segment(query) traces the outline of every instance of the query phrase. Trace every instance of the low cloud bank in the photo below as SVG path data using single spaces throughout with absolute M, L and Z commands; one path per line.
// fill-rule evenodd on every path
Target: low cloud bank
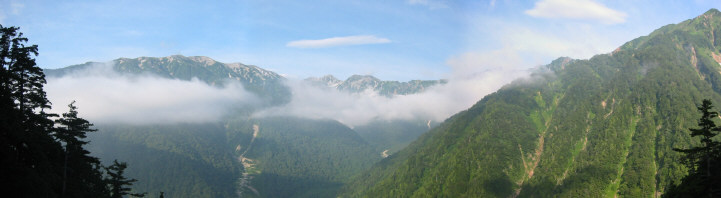
M 359 93 L 351 93 L 343 92 L 333 89 L 314 86 L 299 80 L 290 81 L 286 84 L 291 88 L 293 94 L 291 102 L 285 105 L 262 110 L 253 115 L 258 117 L 273 116 L 295 116 L 314 119 L 333 119 L 352 127 L 366 124 L 374 120 L 433 120 L 439 122 L 457 113 L 470 107 L 486 95 L 494 92 L 504 85 L 518 78 L 528 75 L 527 69 L 519 66 L 523 64 L 516 53 L 505 51 L 497 51 L 489 53 L 468 53 L 449 59 L 448 64 L 453 69 L 447 84 L 434 86 L 424 92 L 408 95 L 400 95 L 389 98 L 381 95 L 371 90 Z
M 48 77 L 45 87 L 49 100 L 53 103 L 52 112 L 59 113 L 67 111 L 67 105 L 74 100 L 79 109 L 80 116 L 94 123 L 156 124 L 161 123 L 197 123 L 218 121 L 233 109 L 244 106 L 257 104 L 260 100 L 252 93 L 245 91 L 239 82 L 229 82 L 222 88 L 212 86 L 196 79 L 188 81 L 164 78 L 150 75 L 138 75 L 120 74 L 112 70 L 112 64 L 98 64 L 89 68 L 76 71 L 61 77 Z
M 232 110 L 242 107 L 261 104 L 260 99 L 252 93 L 245 91 L 238 81 L 229 82 L 222 88 L 212 86 L 196 79 L 189 81 L 165 78 L 149 75 L 120 74 L 114 71 L 111 64 L 100 64 L 86 69 L 76 71 L 61 77 L 49 77 L 45 89 L 56 113 L 67 111 L 67 105 L 75 99 L 81 116 L 95 123 L 155 124 L 196 123 L 219 121 Z M 320 87 L 301 80 L 289 80 L 285 82 L 292 92 L 292 100 L 287 104 L 259 110 L 252 115 L 256 117 L 281 116 L 294 116 L 313 119 L 334 119 L 351 127 L 364 125 L 376 120 L 431 120 L 440 122 L 454 114 L 469 108 L 483 97 L 495 91 L 514 80 L 528 75 L 528 67 L 518 67 L 525 64 L 517 53 L 510 50 L 500 50 L 491 52 L 477 53 L 468 53 L 453 57 L 447 63 L 453 70 L 446 78 L 448 83 L 431 87 L 420 93 L 387 97 L 370 90 L 359 93 L 350 93 L 327 87 Z

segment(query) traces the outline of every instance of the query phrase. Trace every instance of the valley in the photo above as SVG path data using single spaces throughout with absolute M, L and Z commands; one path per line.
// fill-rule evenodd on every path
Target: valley
M 679 180 L 684 174 L 677 159 L 679 154 L 671 150 L 693 140 L 682 132 L 693 125 L 695 102 L 703 98 L 721 101 L 720 87 L 721 67 L 714 57 L 721 48 L 713 41 L 716 34 L 704 34 L 721 28 L 721 12 L 710 10 L 702 16 L 660 29 L 647 36 L 630 41 L 612 53 L 599 55 L 587 60 L 560 58 L 535 70 L 528 79 L 518 80 L 485 97 L 470 108 L 440 122 L 425 118 L 389 120 L 378 119 L 359 125 L 349 125 L 333 119 L 312 119 L 293 116 L 258 116 L 255 112 L 291 104 L 297 91 L 281 76 L 254 66 L 221 63 L 205 57 L 176 56 L 159 58 L 116 59 L 112 69 L 124 75 L 148 73 L 170 79 L 197 79 L 214 86 L 224 87 L 228 79 L 241 82 L 248 91 L 259 96 L 263 102 L 250 106 L 237 106 L 220 120 L 209 124 L 187 124 L 182 130 L 171 125 L 141 126 L 126 125 L 98 126 L 103 133 L 91 136 L 91 150 L 103 159 L 117 158 L 136 164 L 139 169 L 131 168 L 129 174 L 141 181 L 135 186 L 141 190 L 159 189 L 175 197 L 217 196 L 273 197 L 422 197 L 434 195 L 484 197 L 532 197 L 536 195 L 575 197 L 592 194 L 604 197 L 647 197 L 662 194 L 668 185 Z M 354 75 L 343 81 L 329 75 L 300 81 L 323 91 L 332 91 L 356 97 L 369 93 L 379 94 L 373 97 L 397 98 L 420 93 L 451 82 L 444 80 L 398 82 L 380 80 L 372 76 Z M 195 163 L 199 166 L 154 172 L 159 162 L 138 160 L 127 154 L 110 151 L 144 151 L 159 158 L 167 151 L 177 156 L 178 165 L 185 166 Z M 92 67 L 97 63 L 88 63 L 46 72 L 51 79 Z M 195 181 L 192 187 L 164 175 L 185 175 Z M 151 142 L 146 131 L 154 131 L 163 138 Z M 212 173 L 225 178 L 219 181 Z M 213 183 L 224 180 L 223 186 Z
M 370 1 L 277 1 L 255 0 L 229 1 L 66 1 L 0 0 L 0 180 L 4 197 L 91 197 L 95 198 L 156 197 L 191 198 L 222 197 L 269 198 L 500 197 L 504 198 L 587 197 L 611 198 L 626 197 L 721 197 L 721 73 L 721 5 L 719 1 L 619 1 L 597 0 L 468 1 L 428 0 Z

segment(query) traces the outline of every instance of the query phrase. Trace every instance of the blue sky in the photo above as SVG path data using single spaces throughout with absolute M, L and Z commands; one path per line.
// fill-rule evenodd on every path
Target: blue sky
M 44 68 L 55 68 L 92 61 L 107 61 L 122 57 L 133 58 L 143 56 L 159 57 L 179 54 L 187 56 L 207 56 L 222 62 L 238 62 L 255 65 L 295 78 L 301 78 L 331 74 L 343 79 L 352 74 L 371 74 L 385 80 L 435 79 L 446 78 L 458 68 L 468 67 L 478 70 L 497 67 L 511 67 L 526 68 L 547 63 L 560 56 L 584 59 L 600 53 L 608 53 L 625 42 L 648 33 L 666 24 L 676 23 L 695 17 L 712 8 L 721 8 L 721 1 L 710 0 L 682 1 L 635 0 L 552 0 L 518 1 L 498 0 L 468 1 L 418 0 L 352 1 L 327 0 L 285 1 L 251 0 L 202 2 L 198 1 L 29 1 L 0 0 L 0 23 L 4 26 L 19 26 L 33 44 L 39 44 L 38 64 Z

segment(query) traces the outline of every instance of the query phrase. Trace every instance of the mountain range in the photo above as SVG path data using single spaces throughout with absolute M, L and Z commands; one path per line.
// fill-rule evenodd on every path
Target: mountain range
M 44 71 L 48 78 L 56 78 L 91 75 L 94 70 L 109 72 L 98 68 L 108 67 L 120 75 L 150 75 L 162 78 L 188 81 L 195 79 L 212 86 L 221 87 L 232 81 L 240 82 L 245 89 L 261 97 L 262 103 L 258 106 L 229 115 L 217 122 L 203 123 L 132 124 L 102 123 L 95 125 L 102 132 L 88 136 L 92 143 L 87 148 L 103 160 L 118 159 L 134 165 L 128 168 L 128 175 L 139 180 L 135 186 L 134 190 L 150 192 L 149 196 L 157 196 L 160 191 L 171 197 L 224 197 L 240 195 L 247 197 L 331 197 L 353 175 L 365 170 L 384 156 L 399 150 L 430 128 L 431 122 L 426 120 L 408 121 L 379 121 L 352 129 L 334 120 L 315 120 L 292 117 L 251 118 L 247 112 L 274 106 L 281 106 L 291 101 L 292 95 L 286 78 L 274 72 L 255 66 L 236 63 L 221 63 L 207 57 L 174 55 L 166 57 L 119 58 L 108 63 L 92 62 Z M 389 97 L 399 93 L 407 94 L 420 92 L 443 81 L 413 81 L 409 82 L 383 81 L 371 76 L 355 77 L 339 82 L 339 86 L 330 88 L 349 93 L 361 93 L 367 90 Z M 314 85 L 315 81 L 304 80 Z M 345 89 L 347 84 L 352 90 Z
M 704 99 L 709 99 L 718 105 L 721 99 L 721 12 L 713 9 L 695 18 L 660 28 L 649 35 L 632 40 L 610 53 L 597 55 L 587 60 L 560 58 L 536 71 L 530 78 L 518 80 L 487 96 L 467 110 L 456 114 L 397 153 L 385 159 L 347 185 L 341 194 L 342 197 L 659 197 L 673 183 L 677 184 L 688 171 L 680 162 L 680 153 L 673 148 L 687 148 L 698 143 L 698 139 L 690 136 L 689 128 L 695 128 L 699 117 L 696 107 Z
M 516 80 L 439 124 L 423 120 L 376 122 L 351 128 L 333 120 L 318 120 L 290 117 L 250 118 L 246 114 L 232 115 L 218 123 L 135 126 L 131 125 L 98 125 L 102 132 L 92 135 L 90 150 L 104 160 L 116 158 L 130 163 L 129 176 L 137 178 L 139 191 L 163 191 L 174 197 L 224 197 L 240 195 L 250 197 L 658 197 L 687 174 L 687 169 L 679 160 L 681 155 L 672 149 L 693 147 L 699 139 L 690 137 L 688 129 L 697 126 L 698 115 L 696 107 L 704 98 L 721 105 L 721 12 L 712 9 L 698 17 L 662 27 L 648 35 L 629 41 L 612 52 L 581 60 L 564 57 L 535 69 L 529 77 Z M 171 56 L 160 58 L 115 59 L 112 68 L 121 73 L 150 73 L 166 78 L 188 80 L 195 78 L 214 86 L 221 86 L 228 80 L 238 81 L 265 100 L 264 107 L 284 105 L 292 99 L 293 93 L 284 83 L 287 79 L 275 73 L 255 66 L 220 63 L 206 57 Z M 447 82 L 442 80 L 399 82 L 380 80 L 371 76 L 354 75 L 343 81 L 329 75 L 304 80 L 316 86 L 354 93 L 372 91 L 387 97 L 417 93 Z M 86 63 L 56 70 L 45 70 L 48 76 L 63 76 L 75 70 L 91 67 L 98 63 Z
M 385 96 L 404 95 L 419 93 L 433 86 L 447 83 L 447 80 L 412 80 L 407 82 L 389 81 L 383 81 L 371 75 L 353 75 L 349 77 L 344 81 L 338 79 L 331 75 L 326 75 L 321 77 L 313 77 L 305 79 L 307 81 L 315 85 L 325 87 L 335 88 L 339 90 L 355 93 L 367 90 L 371 90 Z

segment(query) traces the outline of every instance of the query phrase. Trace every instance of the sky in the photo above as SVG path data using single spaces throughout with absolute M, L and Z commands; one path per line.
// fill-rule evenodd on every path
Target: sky
M 545 0 L 523 1 L 497 0 L 475 1 L 415 0 L 375 1 L 332 0 L 282 1 L 250 0 L 201 2 L 193 1 L 31 1 L 0 0 L 0 23 L 4 26 L 18 26 L 32 44 L 39 45 L 38 65 L 43 68 L 58 68 L 90 61 L 98 62 L 96 66 L 68 76 L 49 78 L 45 89 L 56 113 L 64 112 L 68 103 L 76 100 L 82 116 L 96 123 L 118 122 L 132 124 L 219 122 L 235 107 L 258 105 L 260 99 L 237 82 L 224 88 L 208 85 L 198 80 L 184 81 L 149 75 L 120 74 L 112 70 L 111 60 L 122 57 L 206 56 L 222 62 L 250 64 L 274 71 L 287 77 L 286 85 L 293 94 L 290 103 L 257 110 L 252 116 L 294 116 L 315 119 L 333 119 L 351 127 L 363 125 L 376 120 L 429 120 L 439 122 L 458 112 L 468 108 L 482 98 L 514 80 L 528 78 L 532 68 L 547 64 L 559 57 L 587 59 L 597 54 L 609 53 L 626 42 L 649 33 L 662 26 L 680 22 L 698 16 L 712 8 L 721 8 L 721 1 L 599 0 Z M 307 85 L 302 79 L 327 74 L 344 79 L 354 74 L 373 75 L 384 80 L 447 79 L 449 83 L 431 87 L 420 93 L 386 97 L 372 91 L 350 93 Z
M 303 78 L 331 74 L 343 79 L 353 74 L 370 74 L 385 80 L 435 79 L 447 78 L 452 72 L 448 62 L 471 55 L 485 56 L 492 54 L 505 57 L 495 57 L 482 63 L 481 67 L 497 67 L 507 57 L 519 58 L 515 62 L 526 68 L 549 63 L 553 59 L 563 56 L 585 60 L 595 54 L 607 53 L 631 39 L 648 34 L 659 27 L 695 17 L 712 8 L 721 8 L 721 2 L 713 0 L 670 1 L 652 0 L 545 0 L 525 1 L 497 0 L 454 1 L 442 0 L 352 0 L 346 1 L 330 0 L 282 1 L 258 0 L 212 1 L 159 0 L 155 1 L 73 1 L 0 0 L 0 23 L 4 26 L 17 26 L 30 39 L 30 43 L 39 45 L 38 65 L 43 68 L 58 68 L 90 61 L 105 62 L 121 57 L 132 58 L 144 56 L 161 57 L 180 54 L 187 56 L 207 56 L 222 62 L 237 62 L 259 66 L 293 78 Z

